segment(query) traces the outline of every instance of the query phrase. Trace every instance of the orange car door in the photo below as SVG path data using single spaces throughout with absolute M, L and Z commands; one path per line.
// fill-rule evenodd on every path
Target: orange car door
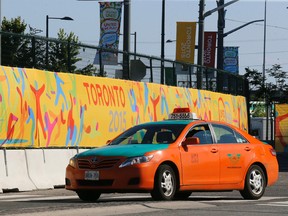
M 199 125 L 193 128 L 189 132 L 186 137 L 192 132 L 200 129 L 202 132 L 192 135 L 199 138 L 201 144 L 196 144 L 184 146 L 181 146 L 181 150 L 182 176 L 182 181 L 184 185 L 207 184 L 219 184 L 219 153 L 218 149 L 215 144 L 213 144 L 211 133 L 209 128 L 207 124 L 205 125 Z
M 224 125 L 213 125 L 214 130 L 216 135 L 220 156 L 220 184 L 234 183 L 238 183 L 242 181 L 245 177 L 245 173 L 247 169 L 254 154 L 252 146 L 245 138 L 232 129 Z

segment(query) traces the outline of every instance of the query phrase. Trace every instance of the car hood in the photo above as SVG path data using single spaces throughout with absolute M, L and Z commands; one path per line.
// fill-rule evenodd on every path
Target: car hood
M 131 144 L 129 145 L 110 145 L 103 147 L 93 149 L 80 153 L 75 157 L 79 158 L 81 157 L 98 156 L 118 156 L 129 157 L 142 156 L 146 153 L 148 152 L 166 149 L 168 148 L 169 144 Z

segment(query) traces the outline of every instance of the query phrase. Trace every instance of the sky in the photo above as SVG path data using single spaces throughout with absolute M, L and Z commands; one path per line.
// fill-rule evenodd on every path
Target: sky
M 58 17 L 69 16 L 75 21 L 49 20 L 49 36 L 57 39 L 57 33 L 61 27 L 68 33 L 73 31 L 78 37 L 80 42 L 97 46 L 99 41 L 100 33 L 100 26 L 99 3 L 95 1 L 61 0 L 0 0 L 1 4 L 1 18 L 5 17 L 8 19 L 15 18 L 19 16 L 30 26 L 43 31 L 37 35 L 42 36 L 46 36 L 46 14 L 50 17 Z M 275 64 L 281 64 L 283 71 L 288 71 L 288 0 L 276 1 L 278 0 L 267 0 L 266 39 L 264 42 L 264 22 L 260 22 L 249 25 L 231 34 L 224 38 L 224 46 L 239 46 L 239 74 L 244 74 L 246 67 L 263 72 L 264 46 L 265 43 L 265 69 L 270 68 Z M 131 33 L 137 32 L 137 53 L 160 57 L 161 51 L 161 32 L 162 0 L 131 0 L 130 29 Z M 186 21 L 197 22 L 199 14 L 199 0 L 165 0 L 165 41 L 169 39 L 176 40 L 176 22 Z M 264 19 L 265 0 L 241 0 L 226 7 L 226 22 L 224 33 L 236 28 L 248 22 L 255 20 Z M 204 19 L 204 31 L 217 31 L 217 25 L 218 13 L 216 12 Z M 165 58 L 175 60 L 176 43 L 165 43 Z M 211 10 L 217 7 L 216 0 L 206 0 L 205 11 Z M 134 48 L 134 36 L 131 34 L 131 40 L 130 51 L 133 52 Z M 120 36 L 119 50 L 123 50 L 123 38 Z M 123 19 L 122 17 L 121 32 L 123 34 Z M 195 62 L 197 62 L 197 52 L 195 52 Z M 231 1 L 225 0 L 225 3 Z

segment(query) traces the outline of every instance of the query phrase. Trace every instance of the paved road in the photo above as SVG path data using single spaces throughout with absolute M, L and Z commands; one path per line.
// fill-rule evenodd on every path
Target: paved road
M 55 216 L 102 215 L 138 215 L 142 216 L 165 215 L 213 215 L 218 216 L 229 215 L 233 216 L 254 215 L 264 216 L 269 215 L 288 215 L 288 172 L 280 172 L 280 177 L 276 185 L 267 188 L 265 195 L 261 200 L 253 201 L 243 200 L 238 191 L 217 193 L 202 193 L 196 192 L 192 194 L 187 201 L 159 202 L 153 201 L 149 194 L 107 194 L 100 197 L 99 201 L 95 203 L 83 202 L 78 199 L 74 192 L 68 191 L 61 189 L 47 190 L 28 192 L 0 194 L 0 215 L 35 216 Z

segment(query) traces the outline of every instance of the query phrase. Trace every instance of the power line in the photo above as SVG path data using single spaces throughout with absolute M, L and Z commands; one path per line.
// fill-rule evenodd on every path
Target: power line
M 269 52 L 265 52 L 268 54 L 273 54 L 284 53 L 288 53 L 288 51 L 271 51 Z M 241 55 L 252 55 L 263 54 L 263 52 L 253 52 L 249 53 L 241 53 Z
M 288 30 L 288 28 L 278 26 L 272 25 L 265 25 L 268 27 L 280 29 L 284 30 Z M 242 21 L 231 19 L 226 18 L 226 20 L 234 22 L 243 23 L 247 23 L 247 21 Z M 257 23 L 253 24 L 254 25 L 259 25 L 263 26 L 263 24 Z

